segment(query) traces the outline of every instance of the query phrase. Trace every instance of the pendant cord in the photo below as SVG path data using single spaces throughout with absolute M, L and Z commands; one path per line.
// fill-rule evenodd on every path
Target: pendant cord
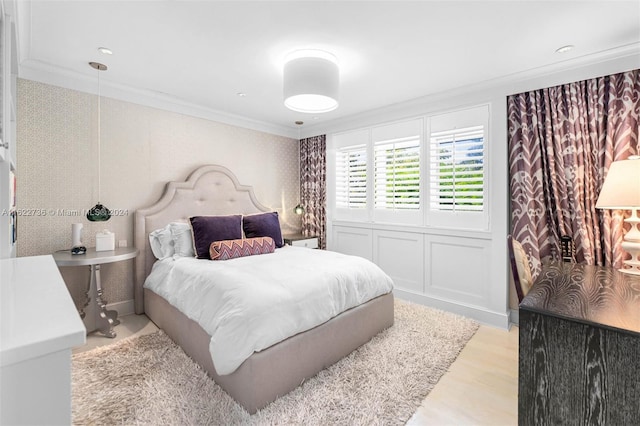
M 98 162 L 97 166 L 98 172 L 98 203 L 100 203 L 101 197 L 100 188 L 101 190 L 101 94 L 100 75 L 102 71 L 98 70 L 98 106 L 97 110 L 98 114 L 98 121 L 97 119 L 98 127 L 97 131 L 98 133 L 97 137 L 98 145 L 98 153 L 97 151 Z

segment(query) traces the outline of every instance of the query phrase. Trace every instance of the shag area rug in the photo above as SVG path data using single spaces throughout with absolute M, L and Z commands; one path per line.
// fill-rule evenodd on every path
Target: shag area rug
M 472 320 L 446 312 L 396 300 L 395 307 L 395 324 L 337 363 L 304 382 L 301 386 L 251 416 L 230 397 L 197 365 L 161 331 L 152 334 L 129 338 L 115 344 L 74 355 L 72 361 L 72 411 L 74 424 L 225 425 L 277 425 L 281 424 L 328 425 L 339 424 L 344 425 L 405 424 L 478 328 L 478 324 Z

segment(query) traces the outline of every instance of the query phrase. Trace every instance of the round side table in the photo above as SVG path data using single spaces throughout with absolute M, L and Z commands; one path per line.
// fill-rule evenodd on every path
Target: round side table
M 88 333 L 97 330 L 107 337 L 114 338 L 116 334 L 113 328 L 121 322 L 117 319 L 118 312 L 114 310 L 106 310 L 106 303 L 102 298 L 102 289 L 100 275 L 100 265 L 108 263 L 112 263 L 135 258 L 139 253 L 138 249 L 131 247 L 123 247 L 113 250 L 96 252 L 95 248 L 88 248 L 85 254 L 74 255 L 68 250 L 64 250 L 53 253 L 53 258 L 58 266 L 69 266 L 73 267 L 84 266 L 89 266 L 91 272 L 86 294 L 87 298 L 84 306 L 80 308 L 80 315 L 83 320 Z

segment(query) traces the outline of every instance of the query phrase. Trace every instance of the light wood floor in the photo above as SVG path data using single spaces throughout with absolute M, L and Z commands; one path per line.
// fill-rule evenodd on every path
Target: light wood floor
M 87 335 L 86 344 L 82 346 L 74 348 L 72 351 L 74 354 L 84 352 L 99 347 L 112 344 L 126 338 L 139 335 L 149 334 L 158 330 L 155 324 L 149 320 L 146 315 L 137 315 L 133 314 L 119 317 L 121 323 L 114 328 L 117 334 L 115 338 L 110 338 L 102 336 L 98 331 Z
M 412 426 L 419 425 L 517 425 L 518 360 L 518 327 L 513 327 L 509 332 L 488 326 L 481 326 L 443 377 L 439 381 L 407 424 Z M 87 336 L 87 344 L 72 351 L 77 353 L 113 343 L 127 337 L 154 332 L 158 328 L 144 315 L 129 315 L 120 318 L 122 323 L 116 327 L 117 337 L 112 339 L 93 333 Z
M 482 325 L 450 368 L 426 398 L 407 425 L 517 425 L 518 361 L 518 327 L 513 327 L 508 331 Z

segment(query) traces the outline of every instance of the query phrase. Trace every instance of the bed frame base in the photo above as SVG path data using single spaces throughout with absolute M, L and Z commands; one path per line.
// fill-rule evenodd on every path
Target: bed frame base
M 319 326 L 289 338 L 260 352 L 255 353 L 248 359 L 232 374 L 221 376 L 216 373 L 209 350 L 210 337 L 199 324 L 188 318 L 165 300 L 150 290 L 144 289 L 145 310 L 150 319 L 184 350 L 197 363 L 236 401 L 251 414 L 299 386 L 304 380 L 313 376 L 323 369 L 335 363 L 369 340 L 381 331 L 393 325 L 394 318 L 393 297 L 391 293 L 381 296 L 347 311 Z

